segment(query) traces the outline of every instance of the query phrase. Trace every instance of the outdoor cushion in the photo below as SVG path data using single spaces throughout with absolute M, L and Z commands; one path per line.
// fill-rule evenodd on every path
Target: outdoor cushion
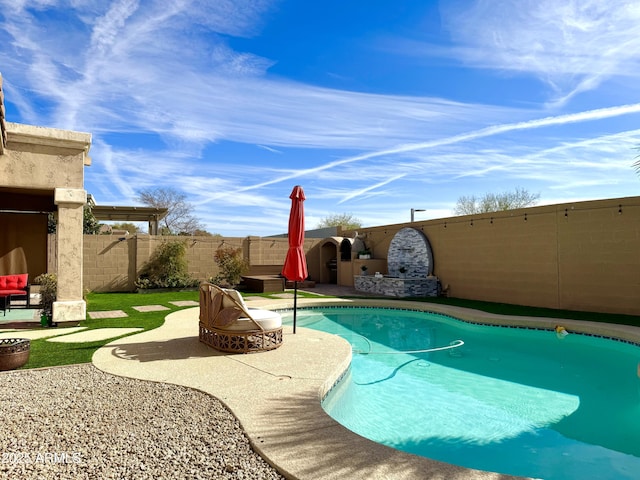
M 282 326 L 282 320 L 280 314 L 268 310 L 251 308 L 248 312 L 256 323 L 258 323 L 264 330 L 270 330 L 278 328 Z M 245 317 L 239 317 L 236 322 L 224 328 L 228 330 L 239 331 L 244 331 L 255 330 L 255 324 L 249 319 Z
M 26 295 L 26 294 L 25 290 L 8 290 L 0 289 L 0 296 L 19 295 Z
M 224 296 L 222 302 L 222 308 L 231 307 L 235 306 L 231 298 L 239 305 L 246 310 L 248 309 L 241 294 L 237 290 L 233 289 L 222 289 L 230 298 Z
M 17 294 L 25 294 L 25 290 L 27 286 L 28 282 L 28 274 L 16 274 L 12 275 L 0 275 L 0 291 L 17 290 Z
M 229 318 L 217 323 L 220 328 L 238 331 L 245 331 L 254 330 L 256 327 L 254 323 L 243 315 L 241 311 L 237 309 L 237 304 L 249 314 L 254 321 L 260 325 L 263 329 L 268 330 L 281 327 L 282 323 L 280 314 L 264 309 L 248 308 L 241 294 L 236 289 L 222 289 L 226 295 L 222 299 L 222 309 L 221 314 L 225 313 L 227 308 L 234 309 L 237 314 L 233 320 Z

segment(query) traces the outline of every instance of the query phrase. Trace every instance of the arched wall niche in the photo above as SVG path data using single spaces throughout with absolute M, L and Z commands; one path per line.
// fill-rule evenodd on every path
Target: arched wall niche
M 423 278 L 433 275 L 433 255 L 431 247 L 427 237 L 422 231 L 409 227 L 405 227 L 398 231 L 390 242 L 387 259 L 389 275 L 396 277 L 403 276 L 407 278 Z M 406 271 L 401 273 L 400 269 L 404 267 Z

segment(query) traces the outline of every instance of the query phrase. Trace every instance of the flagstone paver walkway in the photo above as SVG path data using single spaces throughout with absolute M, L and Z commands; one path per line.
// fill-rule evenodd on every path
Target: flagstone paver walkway
M 176 306 L 182 307 L 193 306 L 199 306 L 199 302 L 198 301 L 188 300 L 185 300 L 181 301 L 174 301 L 168 302 Z
M 89 317 L 92 319 L 121 318 L 129 316 L 123 311 L 121 310 L 115 310 L 111 311 L 102 311 L 88 312 Z
M 131 307 L 134 309 L 140 312 L 164 311 L 169 310 L 170 310 L 170 308 L 162 305 L 146 305 L 144 306 L 137 306 Z
M 254 296 L 244 296 L 243 294 L 243 300 L 244 298 L 245 302 L 250 301 L 261 300 L 265 300 L 265 298 L 264 297 Z
M 273 294 L 272 296 L 279 298 L 287 299 L 294 298 L 294 294 L 292 293 L 281 293 L 277 294 Z

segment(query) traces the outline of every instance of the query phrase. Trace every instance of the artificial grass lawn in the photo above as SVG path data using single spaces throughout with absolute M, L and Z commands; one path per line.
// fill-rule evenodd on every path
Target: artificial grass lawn
M 86 319 L 78 324 L 88 329 L 111 328 L 141 328 L 145 330 L 151 330 L 162 325 L 166 316 L 174 311 L 193 307 L 178 307 L 168 302 L 174 301 L 191 300 L 198 301 L 198 291 L 185 291 L 181 292 L 168 292 L 140 294 L 136 293 L 91 293 L 86 295 L 87 311 L 102 311 L 123 310 L 129 317 L 104 319 Z M 31 340 L 29 360 L 23 368 L 34 368 L 85 363 L 91 362 L 93 354 L 100 347 L 114 340 L 114 337 L 105 340 L 81 343 L 65 343 L 49 342 L 44 339 Z M 144 312 L 136 311 L 133 306 L 161 305 L 171 309 L 162 311 Z
M 86 296 L 87 311 L 123 310 L 129 317 L 108 319 L 86 319 L 79 324 L 88 329 L 115 327 L 153 329 L 162 325 L 166 316 L 174 311 L 193 307 L 178 307 L 168 302 L 174 301 L 189 300 L 198 301 L 198 291 L 148 293 L 91 293 Z M 443 297 L 429 298 L 406 298 L 393 300 L 404 300 L 428 302 L 470 308 L 496 314 L 582 320 L 640 326 L 640 316 L 558 310 Z M 111 338 L 103 341 L 80 343 L 64 343 L 48 342 L 44 339 L 32 340 L 29 360 L 23 368 L 33 368 L 84 363 L 91 362 L 94 351 L 115 339 Z M 163 305 L 171 310 L 151 312 L 139 312 L 132 307 L 144 305 Z M 311 293 L 298 291 L 298 298 L 312 298 L 320 296 Z M 279 298 L 268 293 L 256 294 L 250 296 L 261 296 L 267 298 Z
M 524 306 L 500 303 L 495 303 L 463 299 L 443 297 L 411 298 L 412 301 L 420 301 L 430 303 L 435 303 L 468 308 L 496 314 L 505 315 L 536 317 L 542 317 L 577 320 L 626 325 L 636 326 L 640 327 L 640 316 L 616 314 L 576 311 Z

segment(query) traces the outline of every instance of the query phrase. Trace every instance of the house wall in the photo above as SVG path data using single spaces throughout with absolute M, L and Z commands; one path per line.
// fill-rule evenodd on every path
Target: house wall
M 38 275 L 47 271 L 47 219 L 46 215 L 12 213 L 0 213 L 0 223 L 2 230 L 0 237 L 0 275 L 28 273 L 31 281 Z
M 82 209 L 86 201 L 86 193 L 83 188 L 85 166 L 90 164 L 88 153 L 91 142 L 90 134 L 7 122 L 3 124 L 6 140 L 0 156 L 0 209 L 13 212 L 0 233 L 0 249 L 11 248 L 12 256 L 17 250 L 24 253 L 31 279 L 43 272 L 47 265 L 52 265 L 58 273 L 57 301 L 53 304 L 53 321 L 58 322 L 82 320 L 86 315 L 86 305 L 82 297 L 83 272 L 82 243 Z M 57 213 L 58 227 L 57 246 L 47 251 L 46 214 L 37 220 L 38 212 Z M 42 258 L 49 251 L 55 252 L 56 258 Z M 17 243 L 11 239 L 19 238 Z
M 3 157 L 3 176 L 2 185 L 14 188 L 39 189 L 52 190 L 59 187 L 83 189 L 84 173 L 84 151 L 74 148 L 28 143 L 30 141 L 47 140 L 41 136 L 46 134 L 47 130 L 65 134 L 65 131 L 8 123 L 9 141 Z M 35 140 L 27 137 L 27 133 L 36 135 Z M 86 136 L 86 142 L 90 142 L 89 134 L 79 134 Z

